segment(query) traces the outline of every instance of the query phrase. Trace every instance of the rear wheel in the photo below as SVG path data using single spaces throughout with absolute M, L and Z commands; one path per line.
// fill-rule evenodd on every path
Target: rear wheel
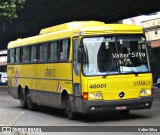
M 158 82 L 158 88 L 160 88 L 160 84 Z
M 22 108 L 25 109 L 27 108 L 27 102 L 25 97 L 25 93 L 24 95 L 21 89 L 20 91 L 20 103 Z

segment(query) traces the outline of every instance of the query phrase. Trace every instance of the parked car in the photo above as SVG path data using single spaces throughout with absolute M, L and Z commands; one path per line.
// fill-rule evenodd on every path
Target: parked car
M 5 72 L 0 72 L 0 84 L 2 85 L 6 85 L 7 83 L 7 73 Z
M 160 87 L 160 76 L 157 81 L 157 85 L 159 89 Z

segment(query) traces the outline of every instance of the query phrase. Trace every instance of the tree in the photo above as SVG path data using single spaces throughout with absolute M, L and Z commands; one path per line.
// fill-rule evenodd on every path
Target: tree
M 18 10 L 22 9 L 24 4 L 25 4 L 25 0 L 0 0 L 0 18 L 1 22 L 3 20 L 12 20 L 18 17 L 17 14 L 17 10 Z

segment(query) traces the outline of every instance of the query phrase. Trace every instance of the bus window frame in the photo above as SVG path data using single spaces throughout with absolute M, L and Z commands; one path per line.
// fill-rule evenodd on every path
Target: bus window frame
M 100 35 L 89 36 L 91 35 L 88 36 L 88 35 L 81 37 L 80 41 L 80 45 L 81 43 L 84 47 L 83 39 L 85 38 L 96 37 L 107 36 L 111 36 L 115 37 L 115 39 L 116 45 L 115 43 L 116 47 L 116 53 L 118 51 L 117 38 L 119 36 L 135 36 L 133 35 L 138 36 L 143 36 L 145 39 L 146 51 L 147 57 L 147 61 L 149 69 L 149 71 L 145 72 L 137 72 L 138 74 L 151 73 L 150 61 L 149 56 L 149 52 L 147 46 L 147 42 L 145 34 L 138 34 L 134 33 L 136 34 L 130 33 L 132 34 L 114 34 Z M 83 76 L 88 77 L 92 77 L 92 75 L 87 75 L 84 73 L 83 66 L 84 63 L 82 63 L 81 66 L 81 71 Z M 120 72 L 117 74 L 110 74 L 112 75 L 108 74 L 108 76 L 120 75 L 131 74 L 132 73 L 123 73 L 123 74 Z M 103 76 L 101 75 L 93 75 L 96 76 Z
M 28 45 L 20 46 L 14 48 L 9 48 L 8 51 L 9 52 L 8 59 L 8 63 L 11 64 L 18 64 L 16 63 L 20 64 L 33 63 L 68 63 L 69 61 L 71 48 L 72 44 L 71 46 L 72 40 L 71 42 L 71 37 L 66 37 L 68 38 L 65 38 L 53 40 L 48 41 L 44 42 L 37 43 Z M 50 51 L 50 44 L 53 42 L 57 42 L 57 60 L 50 60 L 50 54 L 48 53 L 52 53 Z M 63 48 L 63 40 L 67 40 L 67 47 L 68 45 L 67 50 L 67 58 L 65 59 L 60 59 L 60 43 L 62 43 L 61 45 Z M 40 48 L 41 44 L 43 46 L 43 50 L 44 50 L 45 43 L 46 45 L 47 43 L 46 47 L 47 45 L 47 58 L 45 61 L 43 57 L 43 60 L 40 59 Z M 38 46 L 36 47 L 37 51 L 37 57 L 36 55 L 37 59 L 35 61 L 31 59 L 32 47 L 34 46 Z M 29 53 L 28 51 L 29 56 L 28 60 L 24 60 L 23 58 L 24 54 L 23 49 L 26 47 L 30 48 L 29 49 Z M 16 62 L 15 55 L 16 52 L 15 52 L 17 48 L 20 48 L 20 61 L 18 62 Z M 15 61 L 11 62 L 10 54 L 12 49 L 14 50 L 14 60 Z M 44 52 L 43 51 L 43 56 L 44 56 Z

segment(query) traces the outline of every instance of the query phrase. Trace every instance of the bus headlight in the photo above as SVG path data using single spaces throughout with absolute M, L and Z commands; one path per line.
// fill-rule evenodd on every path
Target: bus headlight
M 151 95 L 151 90 L 147 89 L 149 90 L 146 90 L 147 95 Z
M 94 91 L 96 92 L 88 93 L 88 96 L 89 100 L 101 100 L 102 98 L 102 93 L 98 91 Z
M 89 98 L 93 99 L 94 98 L 94 94 L 92 93 L 90 93 L 89 96 Z
M 140 96 L 144 96 L 151 95 L 151 90 L 149 90 L 149 89 L 145 90 L 144 89 L 140 91 Z

